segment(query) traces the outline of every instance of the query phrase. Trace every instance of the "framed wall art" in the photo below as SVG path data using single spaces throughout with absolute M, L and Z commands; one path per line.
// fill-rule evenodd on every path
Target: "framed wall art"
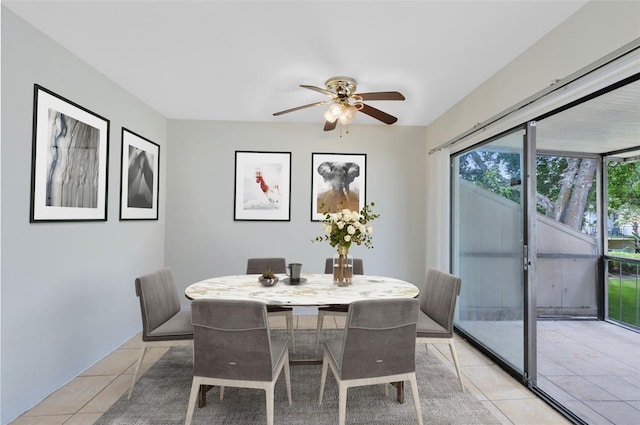
M 366 154 L 316 153 L 312 153 L 311 221 L 322 221 L 326 212 L 333 213 L 345 208 L 359 212 L 366 203 Z
M 69 221 L 107 221 L 107 203 L 109 120 L 39 85 L 34 84 L 34 94 L 30 222 Z
M 269 152 L 235 151 L 235 158 L 234 221 L 245 220 L 290 221 L 291 157 L 291 152 Z
M 122 132 L 121 181 L 120 220 L 158 220 L 158 214 L 160 146 L 153 142 L 123 127 Z

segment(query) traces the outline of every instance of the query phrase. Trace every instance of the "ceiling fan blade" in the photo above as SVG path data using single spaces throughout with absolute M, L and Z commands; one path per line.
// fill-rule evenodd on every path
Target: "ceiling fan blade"
M 335 93 L 330 91 L 323 88 L 318 87 L 309 85 L 300 85 L 300 87 L 309 89 L 315 91 L 319 92 L 328 96 L 334 97 L 336 95 Z
M 389 91 L 385 92 L 379 92 L 361 93 L 357 93 L 353 96 L 360 96 L 364 101 L 373 100 L 396 100 L 400 101 L 405 100 L 405 97 L 400 93 L 396 91 Z
M 311 107 L 317 106 L 329 103 L 330 101 L 320 101 L 322 102 L 317 102 L 292 108 L 274 113 L 273 112 L 273 116 L 279 116 L 288 113 Z
M 337 120 L 333 122 L 327 121 L 326 120 L 324 127 L 324 131 L 330 131 L 335 129 L 337 124 Z
M 380 110 L 365 104 L 361 104 L 364 106 L 359 111 L 370 116 L 387 124 L 392 124 L 396 122 L 397 118 L 384 112 Z

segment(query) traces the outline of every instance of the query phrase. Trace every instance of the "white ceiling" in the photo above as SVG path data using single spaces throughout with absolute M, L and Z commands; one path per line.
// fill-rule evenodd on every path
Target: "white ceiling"
M 272 112 L 327 99 L 322 94 L 297 86 L 304 83 L 321 87 L 330 76 L 343 75 L 356 78 L 359 92 L 398 90 L 408 99 L 404 102 L 380 101 L 366 103 L 398 117 L 398 125 L 427 125 L 447 110 L 585 4 L 582 0 L 560 1 L 525 0 L 497 1 L 153 1 L 5 1 L 1 3 L 166 117 L 173 119 L 292 122 L 322 122 L 323 107 L 316 107 L 273 118 Z M 372 124 L 379 122 L 361 113 L 355 123 Z
M 640 146 L 640 80 L 638 80 L 539 121 L 537 125 L 537 148 L 544 150 L 560 150 L 568 152 L 589 153 L 611 153 Z M 640 156 L 640 150 L 618 153 L 614 157 L 621 158 L 630 158 Z

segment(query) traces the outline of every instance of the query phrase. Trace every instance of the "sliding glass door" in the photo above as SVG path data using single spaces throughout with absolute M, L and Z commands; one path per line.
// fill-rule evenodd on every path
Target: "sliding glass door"
M 567 106 L 538 117 L 533 121 L 452 156 L 452 246 L 451 259 L 452 271 L 463 279 L 455 327 L 502 366 L 576 423 L 636 423 L 639 409 L 630 402 L 637 392 L 638 327 L 640 323 L 640 241 L 639 149 L 640 73 Z M 623 324 L 625 328 L 617 327 L 601 319 Z
M 456 325 L 460 330 L 501 359 L 518 373 L 524 376 L 525 319 L 527 312 L 525 305 L 527 257 L 526 253 L 527 237 L 526 216 L 526 158 L 525 151 L 527 129 L 523 127 L 503 135 L 487 143 L 456 155 L 452 161 L 452 213 L 452 262 L 453 272 L 461 277 L 463 283 L 459 299 Z

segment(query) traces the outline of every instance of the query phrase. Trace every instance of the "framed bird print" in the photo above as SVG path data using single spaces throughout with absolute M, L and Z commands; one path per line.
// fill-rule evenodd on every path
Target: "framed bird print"
M 239 221 L 245 220 L 254 221 L 290 221 L 291 152 L 271 152 L 235 151 L 235 158 L 234 220 Z

